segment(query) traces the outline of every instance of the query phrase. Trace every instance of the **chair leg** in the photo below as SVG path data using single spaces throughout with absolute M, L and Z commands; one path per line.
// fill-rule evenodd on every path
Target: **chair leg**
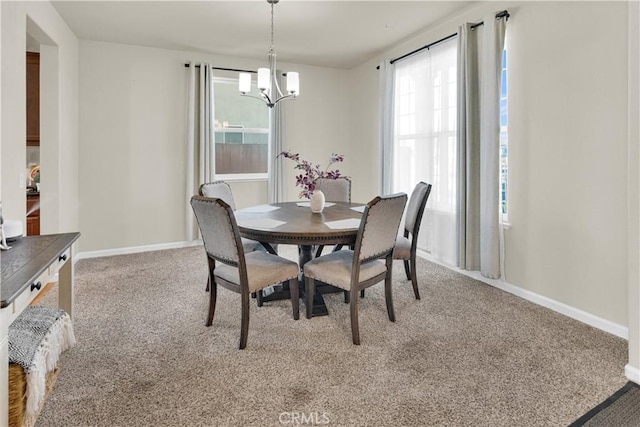
M 323 251 L 324 247 L 324 245 L 318 245 L 317 250 L 315 256 L 315 258 L 320 257 Z
M 208 266 L 208 277 L 205 292 L 209 292 L 213 278 L 215 266 L 215 260 L 207 256 Z
M 347 290 L 343 291 L 344 295 L 344 303 L 347 304 L 350 302 L 350 295 L 349 291 L 345 291 Z
M 365 291 L 363 288 L 360 292 L 360 297 L 363 298 L 365 297 Z
M 248 335 L 249 317 L 249 292 L 241 292 L 241 334 L 239 348 L 244 349 L 247 344 Z
M 409 260 L 403 260 L 404 268 L 407 279 L 407 280 L 411 280 L 411 273 L 410 269 Z
M 336 244 L 332 252 L 334 252 L 338 251 L 342 249 L 344 245 L 342 244 L 338 244 L 337 246 Z
M 262 307 L 263 305 L 263 293 L 262 289 L 261 289 L 256 292 L 257 304 L 258 307 Z
M 210 294 L 209 309 L 206 323 L 206 327 L 211 326 L 213 319 L 216 305 L 217 297 L 217 284 L 213 281 L 209 280 L 212 284 L 210 288 Z
M 391 268 L 392 264 L 392 259 L 391 262 L 387 262 L 387 273 L 385 279 L 385 298 L 389 319 L 390 321 L 395 322 L 395 316 L 392 297 L 392 272 Z
M 314 279 L 305 276 L 306 290 L 306 316 L 309 320 L 313 315 L 313 300 L 315 289 L 315 284 Z
M 358 318 L 358 305 L 357 290 L 352 289 L 351 292 L 350 310 L 351 318 L 352 340 L 354 345 L 360 345 L 359 327 Z
M 416 261 L 415 256 L 411 258 L 411 279 L 414 292 L 414 295 L 417 300 L 421 300 L 418 288 L 417 280 L 416 265 Z
M 289 282 L 290 295 L 292 304 L 293 316 L 294 320 L 299 320 L 299 283 L 297 278 L 292 278 Z

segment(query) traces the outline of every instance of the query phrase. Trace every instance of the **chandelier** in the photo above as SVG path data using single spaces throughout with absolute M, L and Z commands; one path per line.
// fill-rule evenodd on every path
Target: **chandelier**
M 284 99 L 295 98 L 299 95 L 299 76 L 297 72 L 288 72 L 285 74 L 286 78 L 286 95 L 281 91 L 276 74 L 276 54 L 274 46 L 274 5 L 280 0 L 266 0 L 271 6 L 271 43 L 268 55 L 269 68 L 259 68 L 257 86 L 260 91 L 260 96 L 249 95 L 251 88 L 251 74 L 247 72 L 243 72 L 239 74 L 239 90 L 241 95 L 263 100 L 270 109 Z

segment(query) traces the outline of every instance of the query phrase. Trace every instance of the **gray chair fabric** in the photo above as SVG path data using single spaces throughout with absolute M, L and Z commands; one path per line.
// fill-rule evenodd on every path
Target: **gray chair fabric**
M 424 182 L 419 182 L 414 189 L 409 201 L 406 214 L 403 236 L 398 236 L 395 249 L 393 255 L 394 259 L 403 260 L 407 280 L 411 280 L 415 298 L 420 299 L 417 281 L 416 264 L 417 242 L 421 223 L 425 207 L 431 191 L 432 185 Z
M 283 258 L 266 253 L 266 252 L 257 251 L 245 254 L 249 291 L 254 292 L 269 286 L 281 283 L 298 276 L 299 269 L 296 263 Z M 222 264 L 215 268 L 214 273 L 221 278 L 232 283 L 240 283 L 239 268 Z
M 209 265 L 210 301 L 206 326 L 212 325 L 217 297 L 217 286 L 219 285 L 241 294 L 242 305 L 240 349 L 245 349 L 248 335 L 249 311 L 249 294 L 274 284 L 285 282 L 289 282 L 294 319 L 299 319 L 298 268 L 297 263 L 268 253 L 257 251 L 245 255 L 235 218 L 231 206 L 221 199 L 195 196 L 190 201 L 201 232 Z
M 351 284 L 351 274 L 353 263 L 353 250 L 340 250 L 315 259 L 320 261 L 314 263 L 313 261 L 305 264 L 305 275 L 313 278 L 324 283 L 330 284 L 345 290 L 350 290 Z M 361 265 L 359 273 L 359 280 L 364 281 L 386 272 L 385 262 L 381 260 L 375 260 Z
M 393 259 L 405 260 L 409 260 L 411 252 L 411 241 L 407 238 L 402 236 L 398 236 L 397 239 L 396 244 L 393 255 Z
M 308 318 L 312 318 L 312 302 L 316 280 L 331 284 L 349 292 L 351 309 L 351 324 L 353 344 L 360 344 L 357 309 L 358 305 L 357 292 L 385 280 L 385 297 L 389 319 L 395 322 L 395 316 L 393 308 L 391 287 L 392 257 L 398 231 L 407 199 L 406 193 L 374 198 L 366 207 L 363 214 L 362 221 L 356 239 L 355 249 L 334 252 L 328 255 L 315 258 L 304 265 L 304 272 L 306 284 L 306 313 Z
M 218 198 L 224 200 L 235 212 L 236 207 L 233 195 L 229 184 L 224 181 L 221 180 L 202 184 L 199 188 L 199 195 L 212 198 Z M 245 252 L 249 252 L 257 250 L 264 250 L 263 245 L 259 242 L 250 239 L 242 238 L 242 242 Z
M 325 197 L 325 201 L 332 202 L 351 202 L 351 183 L 350 178 L 342 177 L 337 179 L 331 179 L 321 178 L 317 180 L 315 189 L 323 192 Z
M 330 202 L 351 202 L 351 180 L 347 177 L 343 177 L 336 179 L 331 179 L 321 178 L 316 180 L 316 190 L 321 190 L 325 196 L 325 201 Z M 325 246 L 321 245 L 317 247 L 315 257 L 320 257 Z M 338 245 L 334 247 L 334 251 L 340 250 L 343 245 Z
M 235 212 L 236 208 L 234 198 L 229 184 L 224 181 L 220 180 L 216 181 L 202 184 L 199 188 L 199 195 L 202 196 L 221 199 L 227 203 Z

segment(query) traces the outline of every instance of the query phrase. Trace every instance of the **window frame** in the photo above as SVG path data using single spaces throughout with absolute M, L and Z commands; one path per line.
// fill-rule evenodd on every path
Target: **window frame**
M 268 181 L 269 177 L 269 159 L 271 155 L 271 138 L 270 138 L 272 122 L 271 121 L 271 116 L 267 109 L 268 121 L 268 128 L 248 128 L 243 125 L 229 124 L 225 127 L 222 126 L 218 127 L 214 125 L 213 149 L 215 150 L 217 133 L 222 133 L 224 138 L 228 132 L 238 133 L 241 132 L 243 144 L 245 139 L 245 134 L 249 133 L 254 134 L 267 134 L 267 172 L 258 172 L 238 173 L 224 174 L 215 172 L 215 179 L 233 182 L 264 181 Z M 237 87 L 238 83 L 238 77 L 218 77 L 214 76 L 212 82 L 214 85 L 219 84 L 231 84 Z M 257 87 L 255 82 L 252 82 L 252 90 Z M 212 121 L 216 122 L 216 117 L 214 116 Z M 238 92 L 237 97 L 243 96 Z M 214 114 L 215 112 L 215 102 L 214 104 Z

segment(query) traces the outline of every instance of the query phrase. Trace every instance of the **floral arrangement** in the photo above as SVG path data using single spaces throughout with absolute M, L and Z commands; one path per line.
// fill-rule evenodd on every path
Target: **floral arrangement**
M 302 187 L 302 191 L 300 193 L 300 197 L 304 197 L 310 199 L 315 189 L 317 179 L 321 178 L 328 179 L 337 179 L 343 177 L 338 169 L 330 170 L 329 169 L 332 164 L 344 161 L 344 155 L 333 153 L 326 168 L 323 170 L 319 164 L 313 164 L 305 160 L 301 160 L 298 153 L 292 153 L 288 151 L 284 151 L 277 155 L 297 162 L 294 168 L 303 171 L 301 174 L 296 176 L 296 186 Z

